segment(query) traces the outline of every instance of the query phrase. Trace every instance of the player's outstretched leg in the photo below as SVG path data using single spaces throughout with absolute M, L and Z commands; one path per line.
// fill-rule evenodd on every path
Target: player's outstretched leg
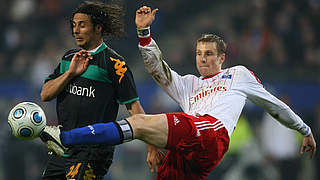
M 86 144 L 98 144 L 113 145 L 117 145 L 127 141 L 133 140 L 132 129 L 130 125 L 127 120 L 124 119 L 119 121 L 107 123 L 99 123 L 87 126 L 82 128 L 78 128 L 68 131 L 61 131 L 60 137 L 63 144 L 67 146 L 71 145 Z
M 50 130 L 55 127 L 47 127 L 45 131 L 47 135 L 49 135 L 54 139 L 59 138 L 54 142 L 59 142 L 55 149 L 51 147 L 49 147 L 55 151 L 61 152 L 60 144 L 63 146 L 67 146 L 81 144 L 97 144 L 116 145 L 136 139 L 142 140 L 157 147 L 164 148 L 167 142 L 168 130 L 167 119 L 165 114 L 155 115 L 145 115 L 139 114 L 119 121 L 107 123 L 100 123 L 87 126 L 82 128 L 78 128 L 68 131 L 60 131 Z
M 159 148 L 165 148 L 167 144 L 168 134 L 168 122 L 167 115 L 165 114 L 149 115 L 142 114 L 138 114 L 127 118 L 127 119 L 133 128 L 133 132 L 134 139 L 138 139 Z

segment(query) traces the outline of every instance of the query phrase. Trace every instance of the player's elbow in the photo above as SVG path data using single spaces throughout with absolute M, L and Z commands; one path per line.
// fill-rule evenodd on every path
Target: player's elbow
M 41 100 L 41 101 L 45 102 L 43 101 L 48 101 L 48 97 L 46 96 L 42 93 L 40 94 Z
M 45 102 L 46 101 L 50 101 L 52 98 L 51 99 L 49 95 L 42 91 L 40 94 L 41 100 L 41 101 Z
M 41 90 L 40 97 L 41 97 L 41 101 L 48 101 L 52 100 L 55 96 L 55 90 L 51 84 L 52 81 L 48 81 L 50 82 L 46 82 L 43 86 Z

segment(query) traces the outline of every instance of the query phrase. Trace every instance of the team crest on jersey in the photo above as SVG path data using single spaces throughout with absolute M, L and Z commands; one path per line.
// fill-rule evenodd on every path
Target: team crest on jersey
M 122 77 L 123 79 L 125 72 L 128 70 L 126 69 L 128 68 L 124 67 L 125 63 L 124 61 L 119 61 L 121 60 L 117 59 L 110 57 L 110 58 L 111 61 L 115 61 L 116 62 L 114 66 L 114 67 L 116 70 L 116 74 L 121 77 L 119 79 L 119 84 L 121 83 Z
M 224 74 L 223 76 L 222 74 L 222 79 L 231 79 L 232 77 L 232 75 L 230 74 Z

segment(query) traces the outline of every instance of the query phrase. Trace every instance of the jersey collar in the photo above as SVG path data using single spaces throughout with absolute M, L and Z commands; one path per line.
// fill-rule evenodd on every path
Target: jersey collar
M 209 76 L 203 77 L 200 78 L 203 80 L 208 79 L 213 77 L 219 74 L 220 72 L 217 73 Z
M 90 52 L 91 55 L 94 55 L 99 53 L 108 47 L 107 46 L 103 41 L 99 46 L 94 49 L 87 51 Z

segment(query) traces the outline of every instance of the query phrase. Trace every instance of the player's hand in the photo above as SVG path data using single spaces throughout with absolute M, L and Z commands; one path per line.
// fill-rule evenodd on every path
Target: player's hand
M 88 52 L 85 50 L 81 50 L 75 54 L 72 59 L 70 64 L 68 72 L 73 77 L 82 74 L 87 69 L 89 62 L 89 60 L 93 59 L 92 55 Z
M 138 29 L 141 28 L 146 28 L 150 26 L 154 20 L 155 19 L 155 15 L 158 10 L 159 9 L 155 9 L 151 11 L 151 8 L 146 6 L 144 6 L 140 8 L 136 11 L 136 20 L 135 18 L 136 25 Z
M 148 145 L 148 150 L 147 161 L 146 161 L 149 167 L 151 172 L 154 173 L 152 172 L 157 172 L 159 167 L 160 166 L 165 155 L 162 152 L 162 151 L 155 147 L 150 145 Z
M 313 137 L 313 135 L 311 131 L 310 135 L 304 137 L 303 140 L 300 151 L 300 154 L 304 154 L 305 152 L 309 152 L 310 150 L 310 159 L 312 159 L 316 151 L 316 143 Z

